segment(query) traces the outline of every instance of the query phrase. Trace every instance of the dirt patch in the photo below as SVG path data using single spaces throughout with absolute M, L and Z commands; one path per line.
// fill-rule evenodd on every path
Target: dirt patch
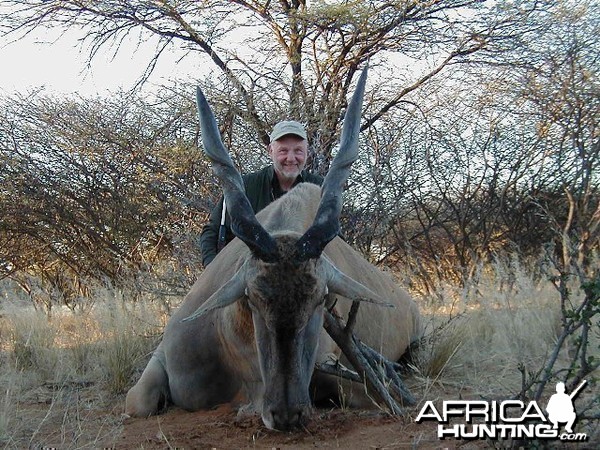
M 215 410 L 192 413 L 173 408 L 163 415 L 148 419 L 126 419 L 123 431 L 114 444 L 118 448 L 164 449 L 169 446 L 174 448 L 197 449 L 213 448 L 220 449 L 253 448 L 301 449 L 306 448 L 377 448 L 382 449 L 405 448 L 442 448 L 437 439 L 434 428 L 416 425 L 411 420 L 393 417 L 377 411 L 353 410 L 315 410 L 311 421 L 304 430 L 293 432 L 279 432 L 266 429 L 257 415 L 238 420 L 236 412 L 228 406 L 223 406 Z
M 463 448 L 481 448 L 485 443 L 440 441 L 436 435 L 436 426 L 427 423 L 414 424 L 412 411 L 405 417 L 394 417 L 377 410 L 315 409 L 306 429 L 291 432 L 279 432 L 266 429 L 258 415 L 238 418 L 237 411 L 227 404 L 210 411 L 190 412 L 174 407 L 160 415 L 147 418 L 127 418 L 122 415 L 124 401 L 120 398 L 110 407 L 99 408 L 97 402 L 88 403 L 89 398 L 82 391 L 48 401 L 44 401 L 40 392 L 39 400 L 20 404 L 19 417 L 13 425 L 20 430 L 8 441 L 0 442 L 0 447 L 7 448 L 108 449 L 236 449 L 249 448 L 272 449 L 340 448 L 349 449 L 392 449 L 417 448 L 422 449 Z
M 148 418 L 129 418 L 124 416 L 124 396 L 110 396 L 96 386 L 83 383 L 44 383 L 21 393 L 9 419 L 10 426 L 0 430 L 0 448 L 7 449 L 141 449 L 298 449 L 321 448 L 364 449 L 432 449 L 530 448 L 539 442 L 522 442 L 474 440 L 438 439 L 436 421 L 414 422 L 421 405 L 406 409 L 404 417 L 391 416 L 380 410 L 315 408 L 310 421 L 304 429 L 292 432 L 279 432 L 266 429 L 258 415 L 238 417 L 237 410 L 228 404 L 209 411 L 190 412 L 171 406 L 165 413 Z M 469 389 L 439 386 L 424 392 L 413 391 L 422 399 L 472 399 L 480 398 Z M 589 440 L 580 444 L 566 445 L 555 441 L 545 443 L 551 448 L 597 448 L 598 437 L 597 428 L 585 428 L 578 424 L 579 430 L 588 433 Z

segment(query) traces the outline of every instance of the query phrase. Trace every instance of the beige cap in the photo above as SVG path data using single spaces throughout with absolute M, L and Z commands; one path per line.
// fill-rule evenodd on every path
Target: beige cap
M 275 125 L 270 135 L 270 142 L 275 141 L 286 135 L 290 134 L 295 135 L 305 140 L 307 139 L 307 135 L 304 126 L 300 123 L 296 121 L 281 121 Z

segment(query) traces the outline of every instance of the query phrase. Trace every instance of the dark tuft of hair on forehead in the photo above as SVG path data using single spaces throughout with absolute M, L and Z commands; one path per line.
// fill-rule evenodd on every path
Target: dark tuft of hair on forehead
M 255 280 L 255 288 L 260 294 L 256 301 L 261 303 L 261 308 L 264 314 L 279 325 L 290 326 L 307 320 L 312 313 L 315 307 L 322 299 L 315 297 L 320 275 L 316 273 L 316 260 L 299 261 L 295 256 L 294 249 L 298 238 L 293 236 L 276 236 L 277 247 L 281 256 L 280 260 L 275 263 L 269 263 L 259 262 L 257 276 Z

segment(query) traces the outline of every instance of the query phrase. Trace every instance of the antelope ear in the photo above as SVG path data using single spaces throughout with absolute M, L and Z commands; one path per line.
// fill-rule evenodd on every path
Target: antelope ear
M 248 270 L 246 262 L 242 266 L 229 281 L 222 286 L 214 293 L 193 313 L 187 317 L 181 320 L 181 322 L 185 322 L 193 320 L 213 310 L 225 307 L 232 304 L 243 296 L 246 288 L 246 275 Z
M 370 303 L 385 307 L 394 307 L 396 306 L 383 299 L 377 294 L 362 284 L 340 271 L 329 259 L 322 255 L 321 260 L 327 281 L 327 286 L 330 293 L 338 294 L 353 301 L 358 301 Z

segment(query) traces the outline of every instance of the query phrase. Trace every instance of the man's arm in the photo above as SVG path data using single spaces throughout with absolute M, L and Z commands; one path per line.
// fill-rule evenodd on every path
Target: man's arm
M 200 238 L 200 246 L 203 266 L 206 267 L 216 256 L 223 246 L 230 242 L 234 237 L 230 227 L 230 220 L 227 213 L 225 228 L 225 240 L 219 247 L 219 235 L 222 216 L 224 198 L 221 196 L 220 200 L 212 210 L 208 221 L 203 227 Z M 242 178 L 247 189 L 248 174 Z M 252 197 L 246 188 L 246 194 L 250 200 Z
M 219 230 L 223 204 L 223 198 L 222 198 L 213 209 L 210 215 L 209 220 L 203 227 L 200 238 L 200 246 L 203 266 L 206 267 L 216 256 L 218 252 L 218 244 Z

